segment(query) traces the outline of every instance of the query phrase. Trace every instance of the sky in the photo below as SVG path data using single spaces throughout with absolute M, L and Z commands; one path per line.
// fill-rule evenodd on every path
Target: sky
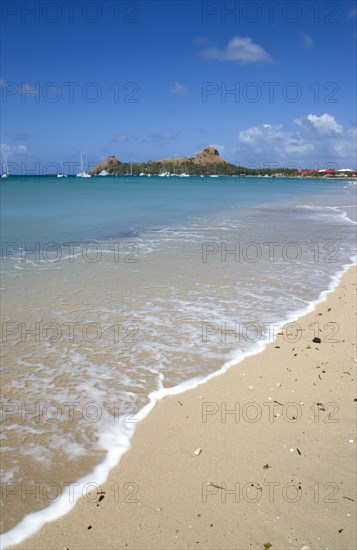
M 1 65 L 0 70 L 2 159 L 7 155 L 10 171 L 21 173 L 53 173 L 62 161 L 66 172 L 78 172 L 80 152 L 85 152 L 90 168 L 112 155 L 124 162 L 156 160 L 176 156 L 192 157 L 207 146 L 214 145 L 228 162 L 248 166 L 293 166 L 299 168 L 357 168 L 356 151 L 356 71 L 357 3 L 349 0 L 327 1 L 200 1 L 194 0 L 168 1 L 47 1 L 35 2 L 3 0 L 1 4 Z

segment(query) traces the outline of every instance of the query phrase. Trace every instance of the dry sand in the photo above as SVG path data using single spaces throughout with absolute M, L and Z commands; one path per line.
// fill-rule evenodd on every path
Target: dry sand
M 355 352 L 356 310 L 355 306 L 356 270 L 352 267 L 343 277 L 339 286 L 316 310 L 297 321 L 303 329 L 300 340 L 292 344 L 282 334 L 261 353 L 246 359 L 223 375 L 215 378 L 193 390 L 163 399 L 138 427 L 130 450 L 111 474 L 108 483 L 100 488 L 104 494 L 95 496 L 95 503 L 82 499 L 70 514 L 45 526 L 40 532 L 17 547 L 27 549 L 102 549 L 117 548 L 140 549 L 265 549 L 300 549 L 356 549 L 356 493 L 355 478 L 356 456 L 355 409 L 356 405 Z M 319 324 L 322 343 L 313 343 L 313 323 Z M 234 414 L 222 415 L 223 408 L 240 410 L 240 419 Z M 332 338 L 331 331 L 337 328 L 338 332 Z M 203 420 L 203 410 L 210 413 Z

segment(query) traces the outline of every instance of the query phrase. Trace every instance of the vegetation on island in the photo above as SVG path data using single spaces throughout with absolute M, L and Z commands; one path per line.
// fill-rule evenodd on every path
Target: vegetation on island
M 253 169 L 229 163 L 222 164 L 196 165 L 188 158 L 184 166 L 177 166 L 161 161 L 150 161 L 143 163 L 120 163 L 105 170 L 112 175 L 121 175 L 126 176 L 130 175 L 137 176 L 141 174 L 155 176 L 166 173 L 173 175 L 187 174 L 191 176 L 202 176 L 216 175 L 220 176 L 259 175 L 265 175 L 267 174 L 272 176 L 278 174 L 290 175 L 296 173 L 296 169 L 284 168 L 275 169 L 259 168 Z M 92 171 L 91 174 L 98 174 L 101 172 Z

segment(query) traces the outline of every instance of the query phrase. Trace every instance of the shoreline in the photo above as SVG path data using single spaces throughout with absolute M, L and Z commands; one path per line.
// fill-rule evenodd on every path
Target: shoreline
M 187 177 L 201 177 L 205 178 L 212 177 L 225 178 L 223 177 L 231 178 L 229 177 L 240 178 L 247 178 L 284 179 L 309 180 L 315 180 L 324 181 L 328 180 L 347 183 L 357 183 L 357 176 L 338 177 L 332 176 L 306 176 L 273 174 L 261 175 L 251 175 L 247 174 L 227 175 L 224 174 L 216 175 L 199 174 L 195 175 L 192 174 Z M 37 178 L 41 177 L 46 178 L 44 177 L 58 178 L 57 174 L 53 173 L 54 174 L 9 174 L 6 179 L 9 177 L 15 178 L 26 177 Z M 107 174 L 105 177 L 125 178 L 150 177 L 159 177 L 159 174 L 146 174 L 142 176 L 139 174 Z M 77 178 L 77 174 L 64 174 L 64 177 Z M 170 174 L 171 175 L 165 177 L 182 177 L 178 174 Z M 90 176 L 93 177 L 100 177 L 98 173 Z
M 113 502 L 110 502 L 110 497 L 105 500 L 103 498 L 103 504 L 96 506 L 98 504 L 97 500 L 95 505 L 92 498 L 90 503 L 81 498 L 80 501 L 71 512 L 71 513 L 58 519 L 54 522 L 48 523 L 44 526 L 42 530 L 33 535 L 31 538 L 27 539 L 18 545 L 18 548 L 57 548 L 60 546 L 66 545 L 70 548 L 81 547 L 93 544 L 93 540 L 95 536 L 94 526 L 93 529 L 89 529 L 90 523 L 95 523 L 95 519 L 92 521 L 88 523 L 87 530 L 91 532 L 87 535 L 87 533 L 79 535 L 74 528 L 79 518 L 82 523 L 86 515 L 94 516 L 95 518 L 94 507 L 97 514 L 101 516 L 100 521 L 103 521 L 102 512 L 102 508 L 111 508 L 111 511 L 108 515 L 112 516 L 113 514 L 118 513 L 118 517 L 117 521 L 121 521 L 120 519 L 122 515 L 124 521 L 122 526 L 126 531 L 126 542 L 128 548 L 149 548 L 148 544 L 151 544 L 152 539 L 150 536 L 146 539 L 137 539 L 136 535 L 137 527 L 132 516 L 133 508 L 135 509 L 134 515 L 137 519 L 141 518 L 140 512 L 145 510 L 142 507 L 140 499 L 138 503 L 129 502 L 132 500 L 129 494 L 130 490 L 139 488 L 137 491 L 139 498 L 142 491 L 140 488 L 144 486 L 145 488 L 146 481 L 141 479 L 143 474 L 139 468 L 140 476 L 137 472 L 136 478 L 140 478 L 140 483 L 132 480 L 135 479 L 135 475 L 128 477 L 124 476 L 124 482 L 118 486 L 119 495 L 118 493 L 115 497 L 113 492 L 112 496 L 111 494 Z M 157 402 L 157 397 L 159 397 L 160 390 L 153 393 L 157 394 L 156 400 L 151 402 L 147 407 L 151 409 L 146 411 L 146 416 L 151 410 L 152 414 L 146 417 L 145 420 L 138 425 L 131 443 L 131 449 L 124 454 L 119 465 L 114 467 L 114 468 L 110 473 L 108 482 L 100 487 L 100 488 L 108 494 L 105 488 L 116 483 L 119 475 L 119 479 L 125 471 L 133 472 L 132 468 L 138 467 L 139 463 L 145 462 L 145 452 L 143 448 L 149 443 L 148 439 L 150 439 L 149 435 L 152 431 L 157 436 L 157 431 L 161 432 L 160 427 L 162 423 L 162 417 L 163 411 L 169 407 L 171 414 L 167 417 L 176 422 L 175 423 L 177 428 L 181 435 L 182 427 L 182 421 L 184 425 L 185 423 L 181 417 L 180 421 L 176 418 L 177 412 L 181 413 L 181 408 L 187 400 L 192 401 L 192 395 L 199 393 L 205 394 L 207 388 L 217 385 L 226 387 L 226 379 L 231 377 L 236 378 L 241 376 L 240 369 L 246 369 L 246 364 L 250 363 L 261 362 L 262 358 L 266 355 L 269 350 L 270 354 L 275 349 L 274 345 L 278 342 L 279 339 L 279 343 L 284 345 L 277 346 L 279 350 L 291 346 L 285 339 L 278 336 L 274 342 L 269 342 L 263 351 L 256 351 L 249 356 L 245 358 L 237 364 L 237 361 L 234 362 L 234 366 L 226 365 L 225 371 L 223 376 L 219 376 L 222 372 L 223 367 L 214 373 L 213 373 L 200 382 L 194 389 L 184 389 L 177 386 L 170 391 L 166 392 L 172 395 L 164 399 L 159 399 L 160 403 Z M 313 317 L 319 315 L 318 310 L 322 309 L 324 304 L 326 305 L 342 285 L 345 278 L 353 278 L 352 273 L 355 273 L 356 267 L 349 266 L 344 268 L 344 273 L 341 278 L 341 272 L 336 275 L 335 279 L 331 281 L 330 289 L 321 293 L 319 299 L 315 302 L 309 305 L 307 308 L 311 312 L 302 314 L 302 317 L 298 317 L 299 320 L 308 317 Z M 201 459 L 207 452 L 204 447 L 199 444 L 199 441 L 194 449 L 192 449 L 188 456 L 180 457 L 184 461 L 188 459 L 190 461 L 185 465 L 191 467 L 199 463 Z M 188 546 L 186 541 L 183 546 L 176 546 L 176 542 L 178 545 L 178 534 L 176 539 L 172 537 L 174 545 L 170 546 L 170 540 L 164 539 L 159 537 L 155 546 L 150 546 L 150 548 L 199 547 L 197 541 L 194 543 L 192 541 L 192 546 Z M 155 448 L 149 444 L 150 453 L 153 454 L 152 458 L 155 462 L 160 461 L 160 457 L 156 454 L 165 454 L 162 450 L 159 449 L 160 445 L 160 436 L 167 437 L 172 436 L 164 424 L 164 434 L 159 433 L 159 439 L 155 454 Z M 99 542 L 103 539 L 96 539 L 95 544 L 96 548 L 108 548 L 106 547 L 119 548 L 123 547 L 126 545 L 120 546 L 122 541 L 118 540 L 117 544 L 109 546 L 108 545 L 112 538 L 111 536 L 107 539 L 104 538 L 102 542 Z M 207 412 L 208 416 L 220 416 L 216 414 L 209 414 L 209 407 L 214 408 L 211 410 L 216 410 L 218 401 L 203 402 L 204 403 L 212 403 L 204 406 L 208 407 Z M 205 494 L 208 500 L 211 498 L 213 503 L 215 497 L 217 500 L 217 495 L 215 496 L 210 494 L 211 489 L 215 492 L 223 489 L 217 489 L 214 485 L 213 490 L 211 487 Z M 191 427 L 191 431 L 197 432 L 197 428 L 208 428 L 207 423 L 198 422 L 198 427 L 197 424 L 197 418 L 195 428 Z M 62 541 L 57 532 L 57 535 L 53 535 L 53 530 L 62 532 L 65 528 L 68 535 Z M 233 416 L 228 414 L 228 419 L 226 423 L 221 423 L 216 427 L 219 429 L 228 427 L 232 428 L 228 421 Z M 227 512 L 229 507 L 231 496 L 227 495 L 226 502 L 221 513 Z M 167 474 L 167 470 L 172 471 L 174 476 L 177 468 L 165 462 L 168 467 L 162 471 Z M 129 527 L 131 524 L 134 532 L 131 534 L 131 538 L 134 534 L 134 540 L 127 542 L 130 537 L 129 535 L 130 531 Z M 253 424 L 247 421 L 245 427 L 247 429 L 249 434 L 249 428 L 253 430 Z M 256 395 L 254 389 L 252 390 L 248 390 L 248 396 L 253 397 Z M 159 514 L 158 509 L 162 512 L 165 509 L 159 505 L 156 509 L 155 507 L 156 515 Z M 202 452 L 199 452 L 198 456 L 192 454 L 194 451 L 202 447 Z M 164 500 L 167 499 L 167 495 L 161 489 L 160 493 Z M 181 488 L 184 480 L 180 479 L 181 480 L 176 480 L 179 487 Z M 147 518 L 150 513 L 147 509 L 142 517 Z M 258 380 L 254 380 L 250 387 L 255 388 Z M 263 421 L 258 423 L 261 428 L 267 427 Z M 174 515 L 176 511 L 175 506 L 171 506 L 171 513 Z M 131 481 L 133 484 L 132 489 L 125 486 Z M 200 548 L 213 548 L 214 546 L 207 546 L 201 544 Z M 132 464 L 132 458 L 133 454 L 138 456 Z M 292 426 L 289 422 L 287 426 L 283 426 L 285 430 Z M 229 484 L 232 480 L 227 477 L 227 490 Z M 180 393 L 180 399 L 178 402 L 176 397 L 174 396 Z M 110 523 L 110 516 L 109 518 L 105 516 L 104 520 Z M 254 368 L 253 371 L 249 372 L 249 376 L 254 378 L 253 374 Z M 232 548 L 235 546 L 220 546 L 223 548 Z M 262 400 L 260 407 L 263 411 L 264 408 Z M 194 459 L 196 463 L 191 465 L 190 462 Z M 182 446 L 185 446 L 185 441 L 181 441 Z M 202 491 L 206 491 L 205 487 L 201 487 Z M 220 394 L 219 400 L 224 401 Z M 239 389 L 239 399 L 242 397 Z M 250 508 L 252 508 L 252 503 L 249 501 Z M 146 432 L 148 427 L 150 428 L 149 433 Z M 95 479 L 92 473 L 91 480 Z M 178 410 L 177 408 L 177 403 L 180 403 Z M 241 430 L 242 428 L 238 422 L 238 426 Z M 152 513 L 152 506 L 148 506 L 151 510 Z M 199 502 L 196 502 L 196 503 L 199 508 Z M 151 475 L 151 471 L 146 473 Z M 129 497 L 129 501 L 124 500 Z M 223 544 L 222 539 L 219 544 Z M 96 495 L 94 495 L 94 499 L 96 500 Z M 201 501 L 201 507 L 204 505 Z M 123 506 L 124 504 L 128 504 L 128 506 Z M 296 344 L 300 345 L 301 341 Z M 157 407 L 153 407 L 156 403 Z M 172 414 L 174 410 L 174 418 Z M 180 438 L 184 438 L 183 434 Z M 218 460 L 218 464 L 222 461 Z M 155 500 L 157 500 L 157 496 L 156 494 Z M 261 507 L 263 507 L 263 503 L 261 503 Z M 55 546 L 51 546 L 54 542 Z M 202 402 L 198 405 L 203 405 Z M 179 510 L 182 507 L 178 506 Z M 155 478 L 155 471 L 153 476 Z M 156 481 L 159 483 L 160 479 Z M 120 496 L 120 489 L 122 494 Z M 237 503 L 235 507 L 239 506 Z M 259 547 L 253 545 L 252 547 Z M 179 453 L 180 454 L 180 449 L 178 449 Z M 280 342 L 281 339 L 284 342 Z M 267 401 L 266 397 L 264 401 Z M 222 463 L 226 461 L 224 459 Z M 220 486 L 218 482 L 217 486 Z M 197 491 L 196 493 L 196 499 L 197 497 Z M 185 512 L 187 507 L 185 506 Z M 192 415 L 192 410 L 190 416 Z M 197 410 L 195 412 L 197 415 Z M 235 500 L 233 496 L 233 501 Z M 115 527 L 116 522 L 114 522 Z M 340 538 L 342 543 L 341 536 Z M 294 319 L 296 319 L 295 315 Z M 283 376 L 282 372 L 281 376 Z M 267 478 L 268 474 L 266 474 Z M 352 327 L 353 329 L 353 322 Z M 129 513 L 129 520 L 128 516 Z

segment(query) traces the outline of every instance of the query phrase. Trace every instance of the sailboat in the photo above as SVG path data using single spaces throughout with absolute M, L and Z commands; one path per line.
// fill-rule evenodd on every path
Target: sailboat
M 57 178 L 61 178 L 66 177 L 68 176 L 65 174 L 64 175 L 63 166 L 63 161 L 61 161 L 61 173 L 60 171 L 57 175 Z
M 170 176 L 170 173 L 168 172 L 162 171 L 164 172 L 162 172 L 159 174 L 157 175 L 160 177 L 166 177 Z
M 2 172 L 1 178 L 7 178 L 9 176 L 8 169 L 7 159 L 4 155 L 3 170 L 3 174 Z
M 81 164 L 80 162 L 81 167 L 81 171 L 75 176 L 77 177 L 86 178 L 90 178 L 91 176 L 90 174 L 85 171 L 84 166 L 83 158 L 83 154 L 82 151 L 80 156 L 81 160 Z
M 184 168 L 184 172 L 180 173 L 179 176 L 180 177 L 189 177 L 189 174 L 186 173 L 187 166 L 185 162 Z

